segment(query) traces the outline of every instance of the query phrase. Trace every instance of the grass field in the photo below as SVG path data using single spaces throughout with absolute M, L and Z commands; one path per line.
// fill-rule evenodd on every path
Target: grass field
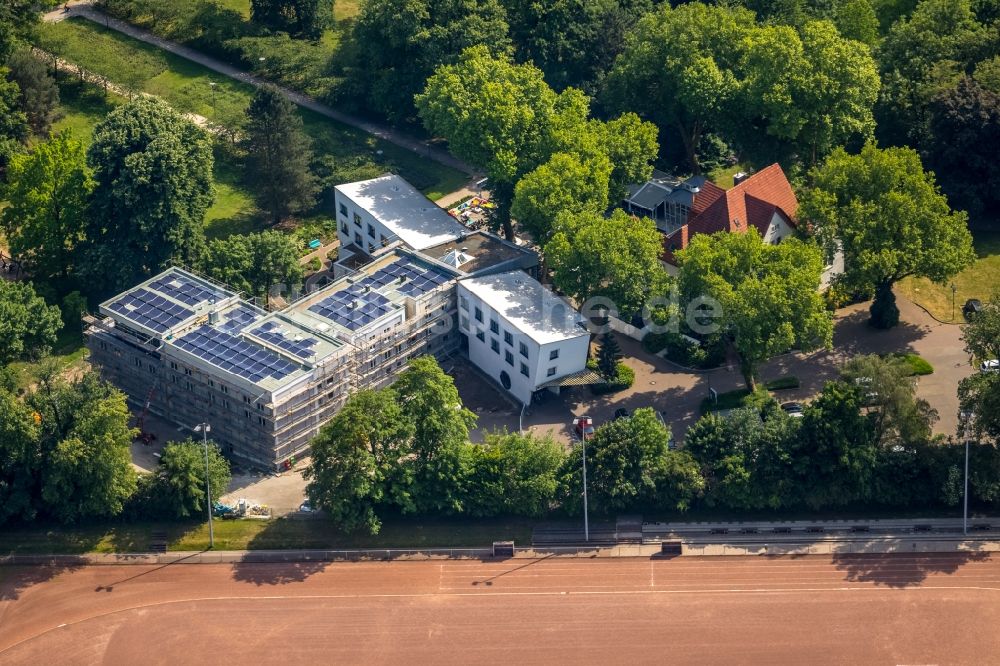
M 513 540 L 520 544 L 530 543 L 532 522 L 520 519 L 504 519 L 472 521 L 437 519 L 386 520 L 379 535 L 347 534 L 339 530 L 329 521 L 321 518 L 311 519 L 280 518 L 268 521 L 248 520 L 214 521 L 215 549 L 222 550 L 318 549 L 371 548 L 487 547 L 495 540 Z M 153 532 L 166 533 L 169 550 L 204 550 L 208 548 L 208 529 L 204 522 L 144 522 L 63 527 L 16 528 L 0 531 L 0 554 L 15 553 L 28 554 L 35 553 L 137 552 L 149 550 Z
M 82 369 L 86 364 L 86 349 L 83 345 L 82 335 L 79 330 L 70 331 L 64 330 L 60 334 L 48 358 L 53 360 L 59 367 L 68 372 L 77 368 Z M 35 373 L 39 366 L 35 363 L 24 361 L 18 361 L 9 364 L 9 368 L 14 374 L 17 389 L 25 389 L 35 382 Z
M 974 243 L 978 259 L 975 264 L 944 284 L 936 284 L 924 278 L 907 278 L 896 285 L 898 293 L 928 310 L 937 320 L 963 322 L 962 307 L 968 299 L 976 298 L 986 302 L 993 293 L 1000 292 L 1000 232 L 974 232 Z M 954 320 L 951 284 L 956 286 L 954 298 Z
M 179 111 L 199 114 L 227 126 L 240 123 L 253 91 L 253 87 L 221 76 L 201 66 L 83 19 L 74 18 L 55 24 L 43 24 L 39 30 L 39 46 L 128 88 L 160 96 Z M 328 155 L 355 170 L 366 167 L 371 172 L 396 171 L 433 199 L 459 188 L 465 181 L 462 173 L 370 135 L 314 113 L 301 110 L 307 133 L 313 138 L 315 152 L 322 156 Z

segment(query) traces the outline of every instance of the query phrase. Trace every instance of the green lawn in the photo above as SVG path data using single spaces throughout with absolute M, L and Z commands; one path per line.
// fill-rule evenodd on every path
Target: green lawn
M 141 90 L 161 97 L 179 111 L 199 114 L 228 127 L 240 123 L 253 91 L 252 87 L 221 76 L 201 66 L 83 19 L 74 18 L 55 24 L 44 24 L 38 29 L 40 46 L 130 89 Z M 335 163 L 351 170 L 370 174 L 391 170 L 396 171 L 433 199 L 459 188 L 465 179 L 462 173 L 363 132 L 308 111 L 300 110 L 307 131 L 313 139 L 317 155 L 332 157 Z
M 81 330 L 62 330 L 48 358 L 53 359 L 59 367 L 67 371 L 76 368 L 83 368 L 86 362 L 86 349 L 83 344 Z M 25 361 L 18 361 L 9 364 L 9 368 L 13 371 L 17 387 L 24 390 L 35 381 L 35 373 L 39 364 Z
M 751 166 L 744 164 L 738 164 L 725 167 L 720 167 L 708 173 L 707 176 L 713 183 L 721 188 L 726 189 L 733 187 L 733 176 L 737 173 L 742 171 L 748 173 L 752 171 Z
M 324 519 L 279 518 L 271 521 L 243 520 L 214 520 L 215 546 L 217 550 L 321 549 L 374 548 L 488 547 L 494 540 L 513 540 L 520 544 L 530 544 L 533 522 L 521 519 L 468 520 L 452 519 L 387 519 L 378 535 L 346 534 Z M 166 533 L 169 550 L 191 551 L 208 549 L 208 528 L 204 522 L 137 522 L 66 527 L 52 526 L 29 528 L 13 528 L 0 531 L 0 554 L 115 552 L 148 551 L 153 532 Z
M 974 244 L 978 259 L 975 264 L 944 284 L 936 284 L 924 278 L 908 278 L 897 284 L 897 290 L 901 295 L 925 308 L 938 320 L 963 322 L 962 307 L 968 299 L 976 298 L 986 302 L 994 292 L 1000 291 L 1000 232 L 974 232 Z M 950 284 L 955 284 L 954 305 L 954 320 L 953 317 L 953 297 Z

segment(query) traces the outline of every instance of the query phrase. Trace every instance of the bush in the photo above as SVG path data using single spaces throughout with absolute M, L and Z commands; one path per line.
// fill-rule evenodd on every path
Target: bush
M 645 350 L 652 354 L 657 354 L 666 349 L 665 357 L 670 360 L 683 366 L 702 369 L 718 367 L 725 360 L 725 348 L 720 339 L 714 338 L 704 341 L 700 346 L 692 343 L 678 333 L 672 332 L 652 333 L 644 337 L 642 343 Z
M 618 362 L 616 368 L 616 375 L 614 381 L 603 382 L 598 384 L 592 385 L 592 392 L 596 395 L 602 395 L 611 393 L 626 389 L 632 386 L 634 382 L 635 376 L 634 370 L 623 363 Z M 588 362 L 588 368 L 598 372 L 596 361 L 592 360 Z
M 766 382 L 765 384 L 766 390 L 773 391 L 798 388 L 800 385 L 800 380 L 794 376 L 785 376 Z
M 319 272 L 322 268 L 322 263 L 318 257 L 314 257 L 307 262 L 306 267 L 307 271 L 314 273 Z
M 909 368 L 911 376 L 920 376 L 932 374 L 934 370 L 931 364 L 917 354 L 895 354 L 895 356 L 903 360 Z
M 719 394 L 718 401 L 713 403 L 711 397 L 706 397 L 701 404 L 701 413 L 705 414 L 713 411 L 742 408 L 753 408 L 762 409 L 767 403 L 772 401 L 766 389 L 759 386 L 756 393 L 751 393 L 747 387 Z

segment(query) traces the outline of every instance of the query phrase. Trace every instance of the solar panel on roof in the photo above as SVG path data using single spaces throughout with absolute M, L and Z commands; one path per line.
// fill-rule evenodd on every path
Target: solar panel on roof
M 317 339 L 310 337 L 304 337 L 298 340 L 289 338 L 276 322 L 267 322 L 251 332 L 262 340 L 283 349 L 300 358 L 307 359 L 314 355 L 313 348 L 318 343 Z
M 215 298 L 225 298 L 226 294 L 222 290 L 213 288 L 207 287 L 192 279 L 179 274 L 170 273 L 148 284 L 150 288 L 188 305 L 196 305 L 207 302 Z
M 268 376 L 279 380 L 293 373 L 299 366 L 275 354 L 262 349 L 242 339 L 208 325 L 203 325 L 179 339 L 175 344 L 179 348 L 199 356 L 216 366 L 257 383 Z M 259 352 L 263 352 L 265 356 L 259 362 L 252 357 Z M 261 379 L 252 379 L 257 375 Z
M 225 314 L 225 322 L 219 327 L 223 330 L 232 333 L 236 333 L 241 331 L 259 319 L 262 315 L 253 308 L 247 305 L 242 304 Z
M 161 333 L 175 326 L 186 319 L 194 315 L 193 310 L 170 301 L 144 288 L 140 288 L 133 291 L 110 304 L 109 309 L 122 315 L 126 318 L 156 332 Z

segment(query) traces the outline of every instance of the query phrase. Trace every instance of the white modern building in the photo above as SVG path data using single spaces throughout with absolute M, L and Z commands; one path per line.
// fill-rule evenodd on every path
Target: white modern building
M 521 270 L 486 276 L 463 279 L 457 283 L 459 331 L 467 337 L 469 359 L 521 403 L 529 403 L 536 391 L 547 388 L 556 392 L 565 379 L 585 373 L 591 334 L 585 328 L 585 319 L 564 299 L 558 296 Z
M 360 252 L 369 256 L 398 240 L 413 250 L 422 250 L 461 238 L 469 230 L 398 175 L 388 174 L 373 179 L 335 186 L 335 205 L 337 213 L 338 237 L 342 248 L 353 254 Z

